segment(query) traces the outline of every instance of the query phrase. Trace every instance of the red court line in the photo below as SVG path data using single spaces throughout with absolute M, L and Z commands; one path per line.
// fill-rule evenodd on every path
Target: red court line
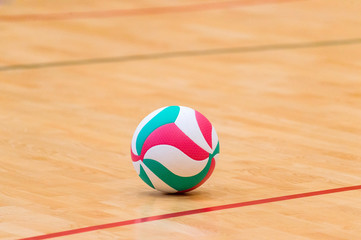
M 95 18 L 108 18 L 115 17 L 132 16 L 143 15 L 160 14 L 177 13 L 199 11 L 213 10 L 237 7 L 253 5 L 266 4 L 289 2 L 296 1 L 301 1 L 299 0 L 234 0 L 232 1 L 227 1 L 213 2 L 193 4 L 187 5 L 173 6 L 159 7 L 147 8 L 129 9 L 107 10 L 100 11 L 80 12 L 63 12 L 57 13 L 35 14 L 28 14 L 6 15 L 0 15 L 0 21 L 30 21 L 53 20 L 68 20 L 72 19 Z
M 130 220 L 98 225 L 75 229 L 59 232 L 25 238 L 19 240 L 39 240 L 71 235 L 75 234 L 88 232 L 123 226 L 130 225 L 147 222 L 178 217 L 210 212 L 229 209 L 261 204 L 284 201 L 289 200 L 309 197 L 328 194 L 348 191 L 357 190 L 361 190 L 361 185 L 357 185 L 355 186 L 345 187 L 323 190 L 283 196 L 256 200 L 223 205 L 197 209 L 165 214 L 147 217 Z

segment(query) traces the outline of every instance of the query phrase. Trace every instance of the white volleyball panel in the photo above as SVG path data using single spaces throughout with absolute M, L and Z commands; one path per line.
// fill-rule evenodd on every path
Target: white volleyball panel
M 160 191 L 171 193 L 174 193 L 178 191 L 168 185 L 154 174 L 143 162 L 141 164 L 144 170 L 151 182 L 155 188 L 156 189 Z
M 140 174 L 140 165 L 141 161 L 139 161 L 133 162 L 135 161 L 132 162 L 135 169 L 138 175 Z
M 212 151 L 214 151 L 217 146 L 218 142 L 219 141 L 218 136 L 216 132 L 214 127 L 212 125 Z
M 193 109 L 186 107 L 181 106 L 180 108 L 180 112 L 175 122 L 176 125 L 194 142 L 200 147 L 209 153 L 213 152 L 212 151 L 209 146 L 204 137 L 199 127 L 198 123 L 196 119 L 195 112 Z
M 213 157 L 217 163 L 219 156 L 219 155 L 220 154 L 217 154 Z

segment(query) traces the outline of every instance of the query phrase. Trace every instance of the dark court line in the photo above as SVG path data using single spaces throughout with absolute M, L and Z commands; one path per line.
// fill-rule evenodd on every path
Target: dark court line
M 361 38 L 354 38 L 350 39 L 346 39 L 310 42 L 296 43 L 274 44 L 242 47 L 209 49 L 199 50 L 179 51 L 159 53 L 130 55 L 101 58 L 83 59 L 79 60 L 61 61 L 39 63 L 23 64 L 4 66 L 0 66 L 0 71 L 26 70 L 33 69 L 70 66 L 111 63 L 119 63 L 124 62 L 139 61 L 185 57 L 230 54 L 236 54 L 250 52 L 262 52 L 279 50 L 298 49 L 307 48 L 328 47 L 346 45 L 350 45 L 361 44 Z
M 21 240 L 39 240 L 72 235 L 77 234 L 118 227 L 137 224 L 154 221 L 198 214 L 242 207 L 257 205 L 290 200 L 303 198 L 323 195 L 357 190 L 361 190 L 361 185 L 345 187 L 323 190 L 282 196 L 278 197 L 268 198 L 250 201 L 216 206 L 197 209 L 171 213 L 147 217 L 123 221 L 103 224 L 74 229 L 53 233 L 20 239 Z
M 297 1 L 299 0 L 232 0 L 230 1 L 221 1 L 190 4 L 188 5 L 165 6 L 144 8 L 126 9 L 117 9 L 96 11 L 78 12 L 69 12 L 47 13 L 22 14 L 6 15 L 0 15 L 0 21 L 14 22 L 23 21 L 43 21 L 66 20 L 111 18 L 116 17 L 137 16 L 148 15 L 193 12 L 199 11 L 216 10 L 256 5 L 283 3 Z

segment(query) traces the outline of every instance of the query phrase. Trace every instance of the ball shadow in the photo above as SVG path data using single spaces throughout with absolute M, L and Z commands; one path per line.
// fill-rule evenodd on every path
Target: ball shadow
M 210 194 L 206 191 L 198 190 L 187 192 L 168 193 L 161 192 L 156 190 L 150 191 L 152 190 L 148 191 L 143 191 L 139 193 L 140 195 L 149 197 L 160 198 L 170 198 L 168 199 L 176 198 L 180 198 L 195 199 L 204 198 Z

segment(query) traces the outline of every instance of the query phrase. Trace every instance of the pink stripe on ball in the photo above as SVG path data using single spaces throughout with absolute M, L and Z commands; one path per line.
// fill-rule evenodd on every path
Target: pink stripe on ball
M 191 158 L 195 160 L 204 160 L 209 157 L 209 153 L 208 153 L 196 144 L 177 127 L 174 123 L 169 123 L 171 124 L 166 124 L 158 128 L 151 133 L 148 137 L 144 143 L 141 153 L 141 158 L 143 159 L 146 152 L 152 147 L 158 145 L 169 145 L 177 148 L 185 154 Z
M 208 119 L 202 115 L 202 114 L 197 111 L 195 111 L 196 117 L 196 119 L 198 123 L 200 129 L 206 141 L 212 150 L 212 126 Z

